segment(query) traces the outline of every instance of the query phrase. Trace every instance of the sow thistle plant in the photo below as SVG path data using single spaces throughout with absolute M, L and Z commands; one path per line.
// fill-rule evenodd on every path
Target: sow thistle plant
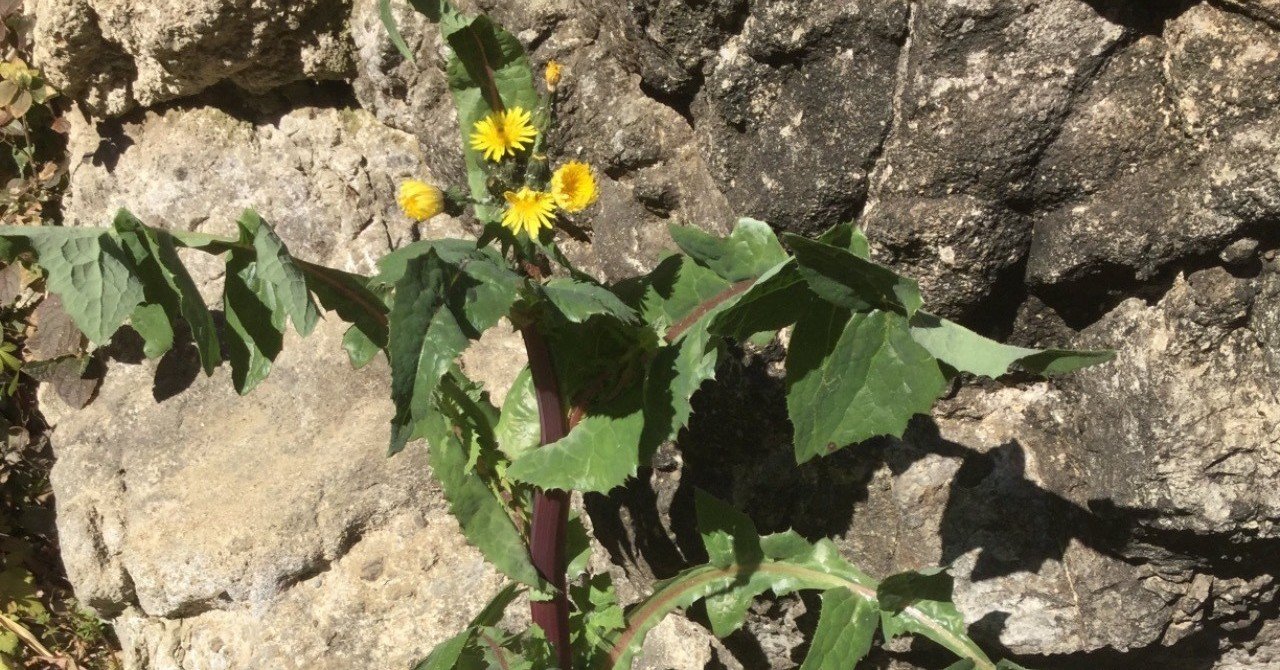
M 361 367 L 382 351 L 390 364 L 394 406 L 389 450 L 393 455 L 421 437 L 461 531 L 510 582 L 465 629 L 436 648 L 417 668 L 629 668 L 648 631 L 666 615 L 703 601 L 709 629 L 720 637 L 739 629 L 754 598 L 818 590 L 823 605 L 803 669 L 852 668 L 878 639 L 913 634 L 936 642 L 960 658 L 951 668 L 1016 668 L 1010 661 L 994 662 L 974 643 L 950 598 L 951 578 L 939 569 L 871 578 L 825 539 L 813 541 L 791 531 L 762 537 L 745 515 L 705 494 L 697 497 L 697 522 L 710 560 L 656 585 L 649 598 L 622 608 L 607 575 L 587 572 L 585 528 L 570 516 L 570 491 L 606 492 L 627 482 L 664 442 L 676 440 L 692 414 L 691 398 L 715 371 L 730 342 L 768 342 L 782 328 L 793 327 L 786 362 L 787 401 L 798 464 L 880 435 L 901 436 L 913 414 L 927 413 L 956 375 L 1060 374 L 1109 359 L 1110 353 L 1031 349 L 1002 345 L 928 312 L 916 282 L 870 260 L 867 238 L 852 224 L 837 225 L 817 239 L 775 234 L 767 223 L 743 218 L 725 239 L 679 225 L 669 229 L 678 248 L 646 275 L 607 285 L 574 267 L 559 247 L 558 230 L 593 204 L 598 190 L 591 167 L 575 160 L 552 165 L 545 142 L 554 120 L 561 65 L 548 64 L 539 87 L 520 41 L 485 16 L 465 16 L 444 0 L 413 0 L 413 7 L 437 24 L 448 46 L 447 81 L 457 107 L 467 176 L 465 190 L 410 180 L 400 185 L 397 202 L 412 220 L 470 211 L 482 227 L 478 239 L 421 240 L 384 256 L 374 276 L 352 274 L 296 259 L 263 218 L 246 211 L 230 238 L 149 227 L 122 209 L 109 228 L 0 227 L 0 256 L 37 258 L 74 321 L 92 343 L 104 346 L 126 322 L 143 338 L 145 355 L 156 358 L 173 347 L 176 332 L 189 332 L 207 374 L 229 359 L 234 388 L 245 394 L 269 375 L 287 324 L 306 336 L 324 315 L 350 324 L 342 343 L 353 365 Z M 457 362 L 468 346 L 505 318 L 522 334 L 529 360 L 499 408 Z M 221 334 L 179 256 L 179 250 L 216 254 L 226 261 Z M 502 629 L 503 611 L 524 594 L 533 620 L 527 630 Z M 380 11 L 393 43 L 411 59 L 386 0 Z

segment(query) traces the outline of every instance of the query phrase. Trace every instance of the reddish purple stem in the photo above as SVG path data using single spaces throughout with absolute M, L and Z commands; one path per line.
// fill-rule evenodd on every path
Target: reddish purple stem
M 569 492 L 561 490 L 538 491 L 534 498 L 530 539 L 530 556 L 535 569 L 556 591 L 551 601 L 530 601 L 532 621 L 543 629 L 555 651 L 559 666 L 564 670 L 572 670 L 572 657 L 569 639 L 565 552 L 569 503 Z M 542 445 L 547 445 L 562 439 L 568 432 L 567 418 L 547 343 L 534 324 L 521 329 L 528 357 L 539 412 Z

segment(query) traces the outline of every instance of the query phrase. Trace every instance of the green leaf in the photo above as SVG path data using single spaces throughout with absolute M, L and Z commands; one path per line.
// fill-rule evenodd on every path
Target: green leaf
M 126 210 L 117 212 L 113 225 L 124 246 L 132 255 L 136 272 L 143 283 L 147 302 L 162 306 L 171 323 L 181 319 L 187 323 L 198 350 L 203 369 L 209 375 L 221 363 L 222 357 L 216 326 L 193 280 L 178 256 L 172 236 L 168 232 L 147 227 Z
M 890 640 L 904 633 L 918 634 L 940 644 L 960 657 L 972 660 L 977 668 L 992 670 L 997 667 L 967 634 L 963 619 L 953 603 L 945 601 L 919 601 L 897 612 L 881 610 L 881 627 L 885 639 Z
M 575 651 L 581 667 L 591 667 L 591 662 L 597 651 L 605 647 L 615 633 L 625 627 L 625 616 L 623 608 L 618 604 L 616 593 L 608 573 L 592 576 L 582 584 L 570 587 L 570 597 L 576 611 L 571 616 L 570 627 L 575 633 Z
M 439 481 L 452 512 L 469 542 L 478 548 L 495 567 L 513 580 L 543 590 L 545 586 L 531 562 L 525 541 L 508 514 L 505 506 L 491 487 L 471 465 L 474 454 L 487 450 L 497 450 L 493 440 L 496 412 L 486 401 L 467 396 L 450 377 L 444 383 L 442 393 L 446 396 L 438 403 L 439 411 L 431 411 L 421 422 L 421 431 L 429 443 L 432 470 Z
M 843 248 L 864 259 L 870 259 L 870 247 L 869 242 L 862 229 L 852 223 L 842 223 L 834 226 L 818 237 L 817 241 L 837 247 Z
M 78 327 L 94 344 L 104 345 L 144 299 L 143 285 L 132 270 L 132 261 L 109 232 L 99 229 L 66 228 L 55 226 L 0 226 L 0 237 L 25 240 L 36 253 L 40 264 L 47 273 L 47 288 L 62 298 L 64 308 Z
M 1007 345 L 988 339 L 954 322 L 923 312 L 918 312 L 911 320 L 911 336 L 935 357 L 958 371 L 995 378 L 1010 372 L 1016 367 L 1038 375 L 1062 374 L 1106 362 L 1114 358 L 1114 351 L 1079 351 L 1056 349 L 1041 350 Z
M 644 421 L 639 387 L 635 387 L 622 395 L 591 410 L 564 438 L 523 454 L 511 464 L 507 474 L 512 478 L 544 489 L 576 490 L 602 493 L 622 484 L 627 478 L 635 475 L 640 461 L 640 447 Z
M 414 666 L 414 670 L 454 670 L 459 659 L 479 628 L 496 625 L 500 621 L 507 606 L 519 595 L 521 588 L 515 584 L 508 584 L 476 615 L 465 630 L 437 646 L 428 657 Z
M 698 489 L 695 499 L 698 527 L 712 566 L 728 569 L 732 567 L 747 568 L 748 577 L 735 583 L 734 588 L 708 594 L 706 598 L 706 607 L 714 635 L 723 638 L 742 626 L 752 600 L 770 589 L 773 581 L 766 574 L 749 571 L 750 567 L 759 565 L 765 559 L 760 538 L 754 525 L 747 516 Z
M 794 323 L 804 314 L 813 309 L 817 299 L 800 273 L 795 259 L 788 259 L 769 269 L 735 301 L 711 320 L 708 330 L 715 334 L 744 341 L 759 333 L 779 330 Z
M 284 244 L 267 223 L 253 210 L 245 210 L 238 222 L 239 226 L 252 236 L 252 243 L 256 253 L 257 275 L 265 290 L 273 292 L 277 303 L 289 317 L 296 331 L 303 336 L 310 335 L 319 321 L 319 311 L 311 297 L 306 276 L 290 254 Z
M 811 240 L 792 234 L 786 234 L 784 238 L 794 251 L 799 264 L 799 269 L 813 291 L 821 298 L 836 305 L 852 311 L 865 311 L 871 309 L 880 309 L 900 312 L 910 317 L 923 305 L 923 299 L 916 281 L 902 276 L 887 268 L 861 257 L 847 249 Z
M 662 345 L 650 360 L 644 383 L 645 405 L 645 426 L 643 440 L 644 444 L 657 445 L 675 437 L 682 428 L 687 425 L 692 413 L 692 397 L 705 382 L 713 378 L 719 357 L 721 340 L 710 335 L 707 328 L 710 319 L 701 319 L 675 343 Z
M 748 218 L 740 218 L 728 238 L 719 238 L 708 234 L 696 228 L 676 225 L 669 226 L 670 234 L 677 245 L 699 264 L 706 266 L 728 282 L 736 282 L 756 278 L 783 261 L 788 257 L 768 223 Z
M 852 667 L 869 652 L 879 621 L 879 611 L 875 602 L 855 594 L 847 588 L 836 588 L 822 592 L 822 608 L 812 643 L 800 670 L 844 670 Z
M 672 579 L 656 584 L 654 594 L 628 611 L 627 626 L 616 634 L 607 653 L 614 670 L 628 669 L 646 634 L 667 614 L 705 598 L 714 631 L 721 635 L 739 625 L 749 600 L 769 590 L 781 596 L 799 590 L 823 590 L 824 608 L 805 668 L 847 668 L 867 652 L 878 613 L 876 582 L 845 560 L 829 539 L 811 543 L 792 531 L 760 537 L 747 518 L 705 495 L 697 498 L 699 520 L 713 563 L 684 571 Z M 918 632 L 944 645 L 982 670 L 997 670 L 995 666 L 967 636 L 953 606 L 935 601 L 917 601 L 896 614 L 878 612 L 887 636 L 903 632 Z
M 405 272 L 397 284 L 390 319 L 388 354 L 392 369 L 392 397 L 397 410 L 392 422 L 391 454 L 400 451 L 412 436 L 417 423 L 427 416 L 434 402 L 434 394 L 441 378 L 461 353 L 486 330 L 494 325 L 508 312 L 516 297 L 519 277 L 487 255 L 478 252 L 459 266 L 445 264 L 433 250 L 409 261 Z
M 522 455 L 539 447 L 541 440 L 541 428 L 534 385 L 530 369 L 526 366 L 515 378 L 506 396 L 495 431 L 498 448 L 510 459 L 514 461 Z
M 710 270 L 681 255 L 671 255 L 662 260 L 649 275 L 621 282 L 616 288 L 630 304 L 637 306 L 642 319 L 660 334 L 667 334 L 677 323 L 685 330 L 707 313 L 704 306 L 712 302 L 729 288 L 730 284 Z
M 378 292 L 385 292 L 386 286 L 374 285 L 368 277 L 299 261 L 300 266 L 306 274 L 307 286 L 325 310 L 335 312 L 342 321 L 352 324 L 373 345 L 380 348 L 388 346 L 388 309 L 385 297 Z
M 175 335 L 168 316 L 163 307 L 157 304 L 144 304 L 138 306 L 130 318 L 130 324 L 134 329 L 144 340 L 143 353 L 149 359 L 154 359 L 161 356 L 172 348 Z
M 897 313 L 877 310 L 852 314 L 829 304 L 805 315 L 796 325 L 787 359 L 787 406 L 794 428 L 797 463 L 831 453 L 843 446 L 881 435 L 901 436 L 913 414 L 928 412 L 947 383 L 933 357 L 911 338 L 906 319 Z
M 695 492 L 695 502 L 698 528 L 709 557 L 710 565 L 723 568 L 735 565 L 748 566 L 758 564 L 765 558 L 759 534 L 749 517 L 701 490 Z
M 627 322 L 634 322 L 638 317 L 636 312 L 603 286 L 567 278 L 553 278 L 541 286 L 541 290 L 551 304 L 563 314 L 565 318 L 574 323 L 583 323 L 592 316 L 606 314 Z
M 231 364 L 233 384 L 239 394 L 247 394 L 269 375 L 274 359 L 282 351 L 286 316 L 273 287 L 260 276 L 255 254 L 238 248 L 230 253 L 226 267 L 223 301 L 229 336 L 227 346 Z
M 356 369 L 362 368 L 374 359 L 381 348 L 369 338 L 367 334 L 356 325 L 352 325 L 345 332 L 343 338 L 343 346 L 348 355 L 351 365 Z
M 384 255 L 377 263 L 380 273 L 371 280 L 371 285 L 393 285 L 399 281 L 406 271 L 410 260 L 423 256 L 432 251 L 445 263 L 457 265 L 473 255 L 478 250 L 474 240 L 446 238 L 445 239 L 417 241 Z
M 882 609 L 889 612 L 898 612 L 920 600 L 946 601 L 950 600 L 954 582 L 943 566 L 916 571 L 911 571 L 895 574 L 882 580 L 877 590 L 877 598 Z

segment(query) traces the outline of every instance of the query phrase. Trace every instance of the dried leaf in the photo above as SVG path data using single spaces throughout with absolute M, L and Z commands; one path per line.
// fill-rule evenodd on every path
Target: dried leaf
M 50 294 L 37 307 L 30 318 L 35 331 L 26 339 L 26 359 L 30 361 L 51 360 L 68 356 L 76 356 L 82 353 L 82 334 L 63 307 L 61 297 L 55 294 Z

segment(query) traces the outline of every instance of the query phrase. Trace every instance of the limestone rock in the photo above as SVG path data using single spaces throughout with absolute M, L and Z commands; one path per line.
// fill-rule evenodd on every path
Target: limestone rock
M 157 364 L 130 363 L 137 354 L 119 339 L 99 399 L 82 411 L 69 411 L 46 393 L 41 406 L 55 427 L 58 521 L 67 570 L 82 601 L 115 618 L 129 668 L 350 668 L 356 662 L 385 667 L 404 667 L 461 626 L 499 586 L 499 577 L 463 539 L 443 502 L 420 447 L 388 460 L 385 451 L 391 408 L 386 392 L 390 373 L 381 359 L 356 374 L 349 370 L 340 344 L 342 324 L 326 321 L 309 339 L 289 341 L 269 378 L 247 398 L 235 395 L 225 366 L 209 379 L 200 376 L 191 350 L 171 352 Z
M 464 235 L 460 222 L 440 216 L 421 226 L 411 223 L 399 210 L 393 197 L 400 181 L 408 177 L 433 180 L 413 136 L 383 126 L 364 110 L 335 107 L 332 98 L 321 92 L 309 95 L 312 106 L 302 105 L 283 114 L 246 119 L 213 106 L 150 112 L 118 125 L 77 122 L 72 132 L 72 179 L 63 214 L 70 225 L 108 225 L 117 208 L 126 207 L 147 224 L 225 235 L 234 234 L 236 219 L 245 208 L 253 208 L 269 221 L 298 257 L 348 270 L 369 273 L 381 255 L 422 235 L 437 237 Z
M 352 67 L 351 45 L 345 29 L 350 3 L 342 0 L 306 0 L 282 5 L 264 0 L 236 2 L 169 0 L 37 0 L 31 10 L 36 17 L 35 60 L 64 95 L 88 105 L 97 115 L 116 116 L 139 106 L 147 106 L 194 94 L 225 80 L 247 91 L 260 93 L 294 81 L 340 79 L 349 75 Z

